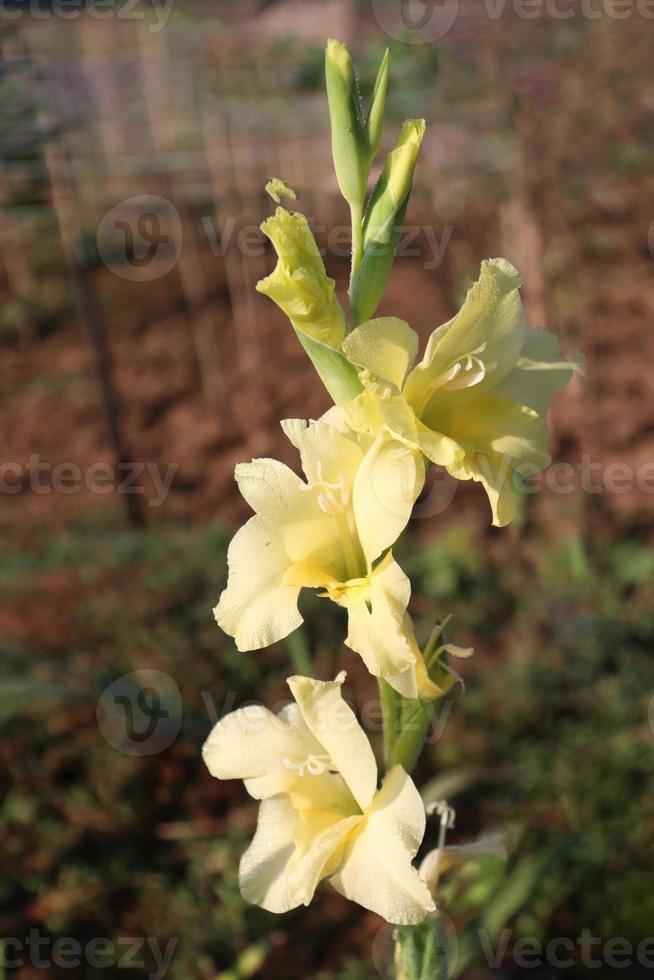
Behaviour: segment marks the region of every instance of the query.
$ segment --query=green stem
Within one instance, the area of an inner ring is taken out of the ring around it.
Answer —
[[[287,637],[285,641],[294,670],[300,675],[310,676],[312,669],[312,659],[306,637],[302,629],[298,629]]]
[[[350,204],[352,232],[352,257],[350,287],[350,307],[352,298],[352,283],[359,269],[363,255],[363,206],[360,204]],[[353,324],[354,327],[358,326],[355,316]]]
[[[395,743],[400,733],[401,700],[399,696],[391,686],[380,677],[378,682],[382,714],[384,749],[384,758],[385,770],[388,771],[394,763],[393,759]]]
[[[436,701],[403,701],[403,709],[399,718],[399,730],[392,749],[389,765],[401,764],[409,775],[413,771],[424,745],[426,735],[434,715]]]

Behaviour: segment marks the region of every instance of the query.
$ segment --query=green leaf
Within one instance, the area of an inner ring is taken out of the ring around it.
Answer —
[[[388,85],[390,52],[387,48],[380,66],[374,87],[371,106],[367,121],[367,132],[370,151],[369,163],[371,164],[379,151],[383,129],[385,108]]]

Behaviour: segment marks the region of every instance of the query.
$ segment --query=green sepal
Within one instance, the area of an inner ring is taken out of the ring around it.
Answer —
[[[379,152],[383,130],[385,108],[388,85],[390,53],[388,47],[383,57],[377,76],[373,92],[371,104],[366,126],[370,153],[370,164]]]
[[[436,913],[418,926],[402,926],[396,928],[396,975],[399,980],[448,980],[449,976],[447,944],[441,917]]]
[[[294,329],[304,349],[312,362],[324,385],[336,405],[342,405],[359,395],[363,389],[356,369],[341,352],[313,338],[293,324]]]

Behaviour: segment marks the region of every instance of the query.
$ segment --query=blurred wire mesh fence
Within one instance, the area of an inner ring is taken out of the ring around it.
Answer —
[[[180,462],[181,491],[208,485],[206,506],[229,509],[232,461],[260,450],[280,414],[317,414],[327,406],[279,313],[254,291],[273,261],[257,225],[272,209],[262,187],[276,174],[301,191],[300,206],[312,219],[330,271],[343,287],[347,269],[347,217],[333,177],[322,81],[323,37],[338,34],[355,47],[367,82],[381,47],[390,42],[398,79],[391,100],[391,116],[424,115],[430,120],[413,208],[407,218],[406,254],[390,283],[386,308],[410,318],[423,334],[451,314],[482,258],[500,251],[518,264],[524,276],[527,313],[532,325],[552,325],[568,347],[577,346],[589,313],[587,297],[578,287],[585,251],[603,247],[604,227],[591,234],[578,227],[591,208],[597,225],[630,207],[622,172],[640,174],[647,141],[641,134],[649,97],[638,75],[616,80],[616,63],[627,49],[633,65],[648,59],[636,22],[522,21],[514,14],[492,19],[483,5],[461,2],[455,22],[440,43],[404,45],[381,30],[380,4],[342,0],[204,5],[188,2],[173,4],[162,21],[156,8],[141,6],[137,17],[98,19],[82,8],[75,19],[24,13],[2,24],[0,219],[3,281],[2,335],[27,353],[41,337],[76,322],[84,327],[90,358],[75,361],[77,371],[92,371],[95,438],[117,462],[163,454]],[[127,519],[136,525],[147,516],[136,497],[124,497]],[[65,453],[66,433],[48,443],[51,452]],[[619,115],[623,92],[631,93],[629,116]],[[601,96],[601,118],[592,108],[593,89]],[[579,420],[566,428],[578,438]]]

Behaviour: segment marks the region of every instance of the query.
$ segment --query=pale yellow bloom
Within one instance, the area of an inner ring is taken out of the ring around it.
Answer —
[[[381,677],[407,698],[438,696],[443,692],[429,681],[407,612],[411,584],[389,550],[405,527],[424,480],[424,465],[417,451],[381,436],[370,439],[320,421],[309,424],[299,419],[281,423],[288,438],[299,451],[306,482],[280,462],[263,458],[235,468],[239,489],[256,514],[235,535],[228,552],[229,576],[227,585],[214,612],[219,626],[235,639],[239,651],[259,649],[284,638],[303,622],[297,606],[301,588],[314,588],[348,611],[349,627],[346,643],[361,656],[372,674]]]
[[[359,431],[373,433],[382,428],[404,444],[421,450],[428,459],[445,467],[456,479],[481,481],[489,497],[495,526],[507,525],[517,514],[522,481],[549,464],[546,412],[552,397],[570,378],[575,367],[559,358],[556,338],[544,329],[526,329],[519,289],[521,281],[517,270],[503,258],[483,262],[479,280],[472,286],[458,315],[432,333],[422,361],[413,368],[418,350],[418,337],[405,321],[388,316],[363,323],[344,340],[343,349],[350,361],[358,366],[366,391],[347,406],[347,421]]]
[[[261,229],[272,242],[278,255],[278,263],[272,274],[258,282],[256,290],[269,296],[287,315],[294,327],[331,348],[338,348],[345,334],[346,327],[345,318],[336,295],[334,280],[327,276],[323,261],[305,216],[299,213],[292,213],[279,206],[274,215],[262,223]]]
[[[279,914],[310,902],[319,883],[327,878],[339,893],[397,924],[417,924],[435,907],[427,888],[412,863],[425,833],[425,806],[414,784],[400,765],[390,770],[377,790],[378,773],[370,743],[341,694],[344,673],[329,683],[298,676],[288,679],[295,701],[276,715],[259,706],[248,706],[227,716],[216,725],[203,748],[203,756],[212,775],[222,779],[242,778],[249,793],[261,802],[256,834],[240,865],[240,887],[245,900]]]

